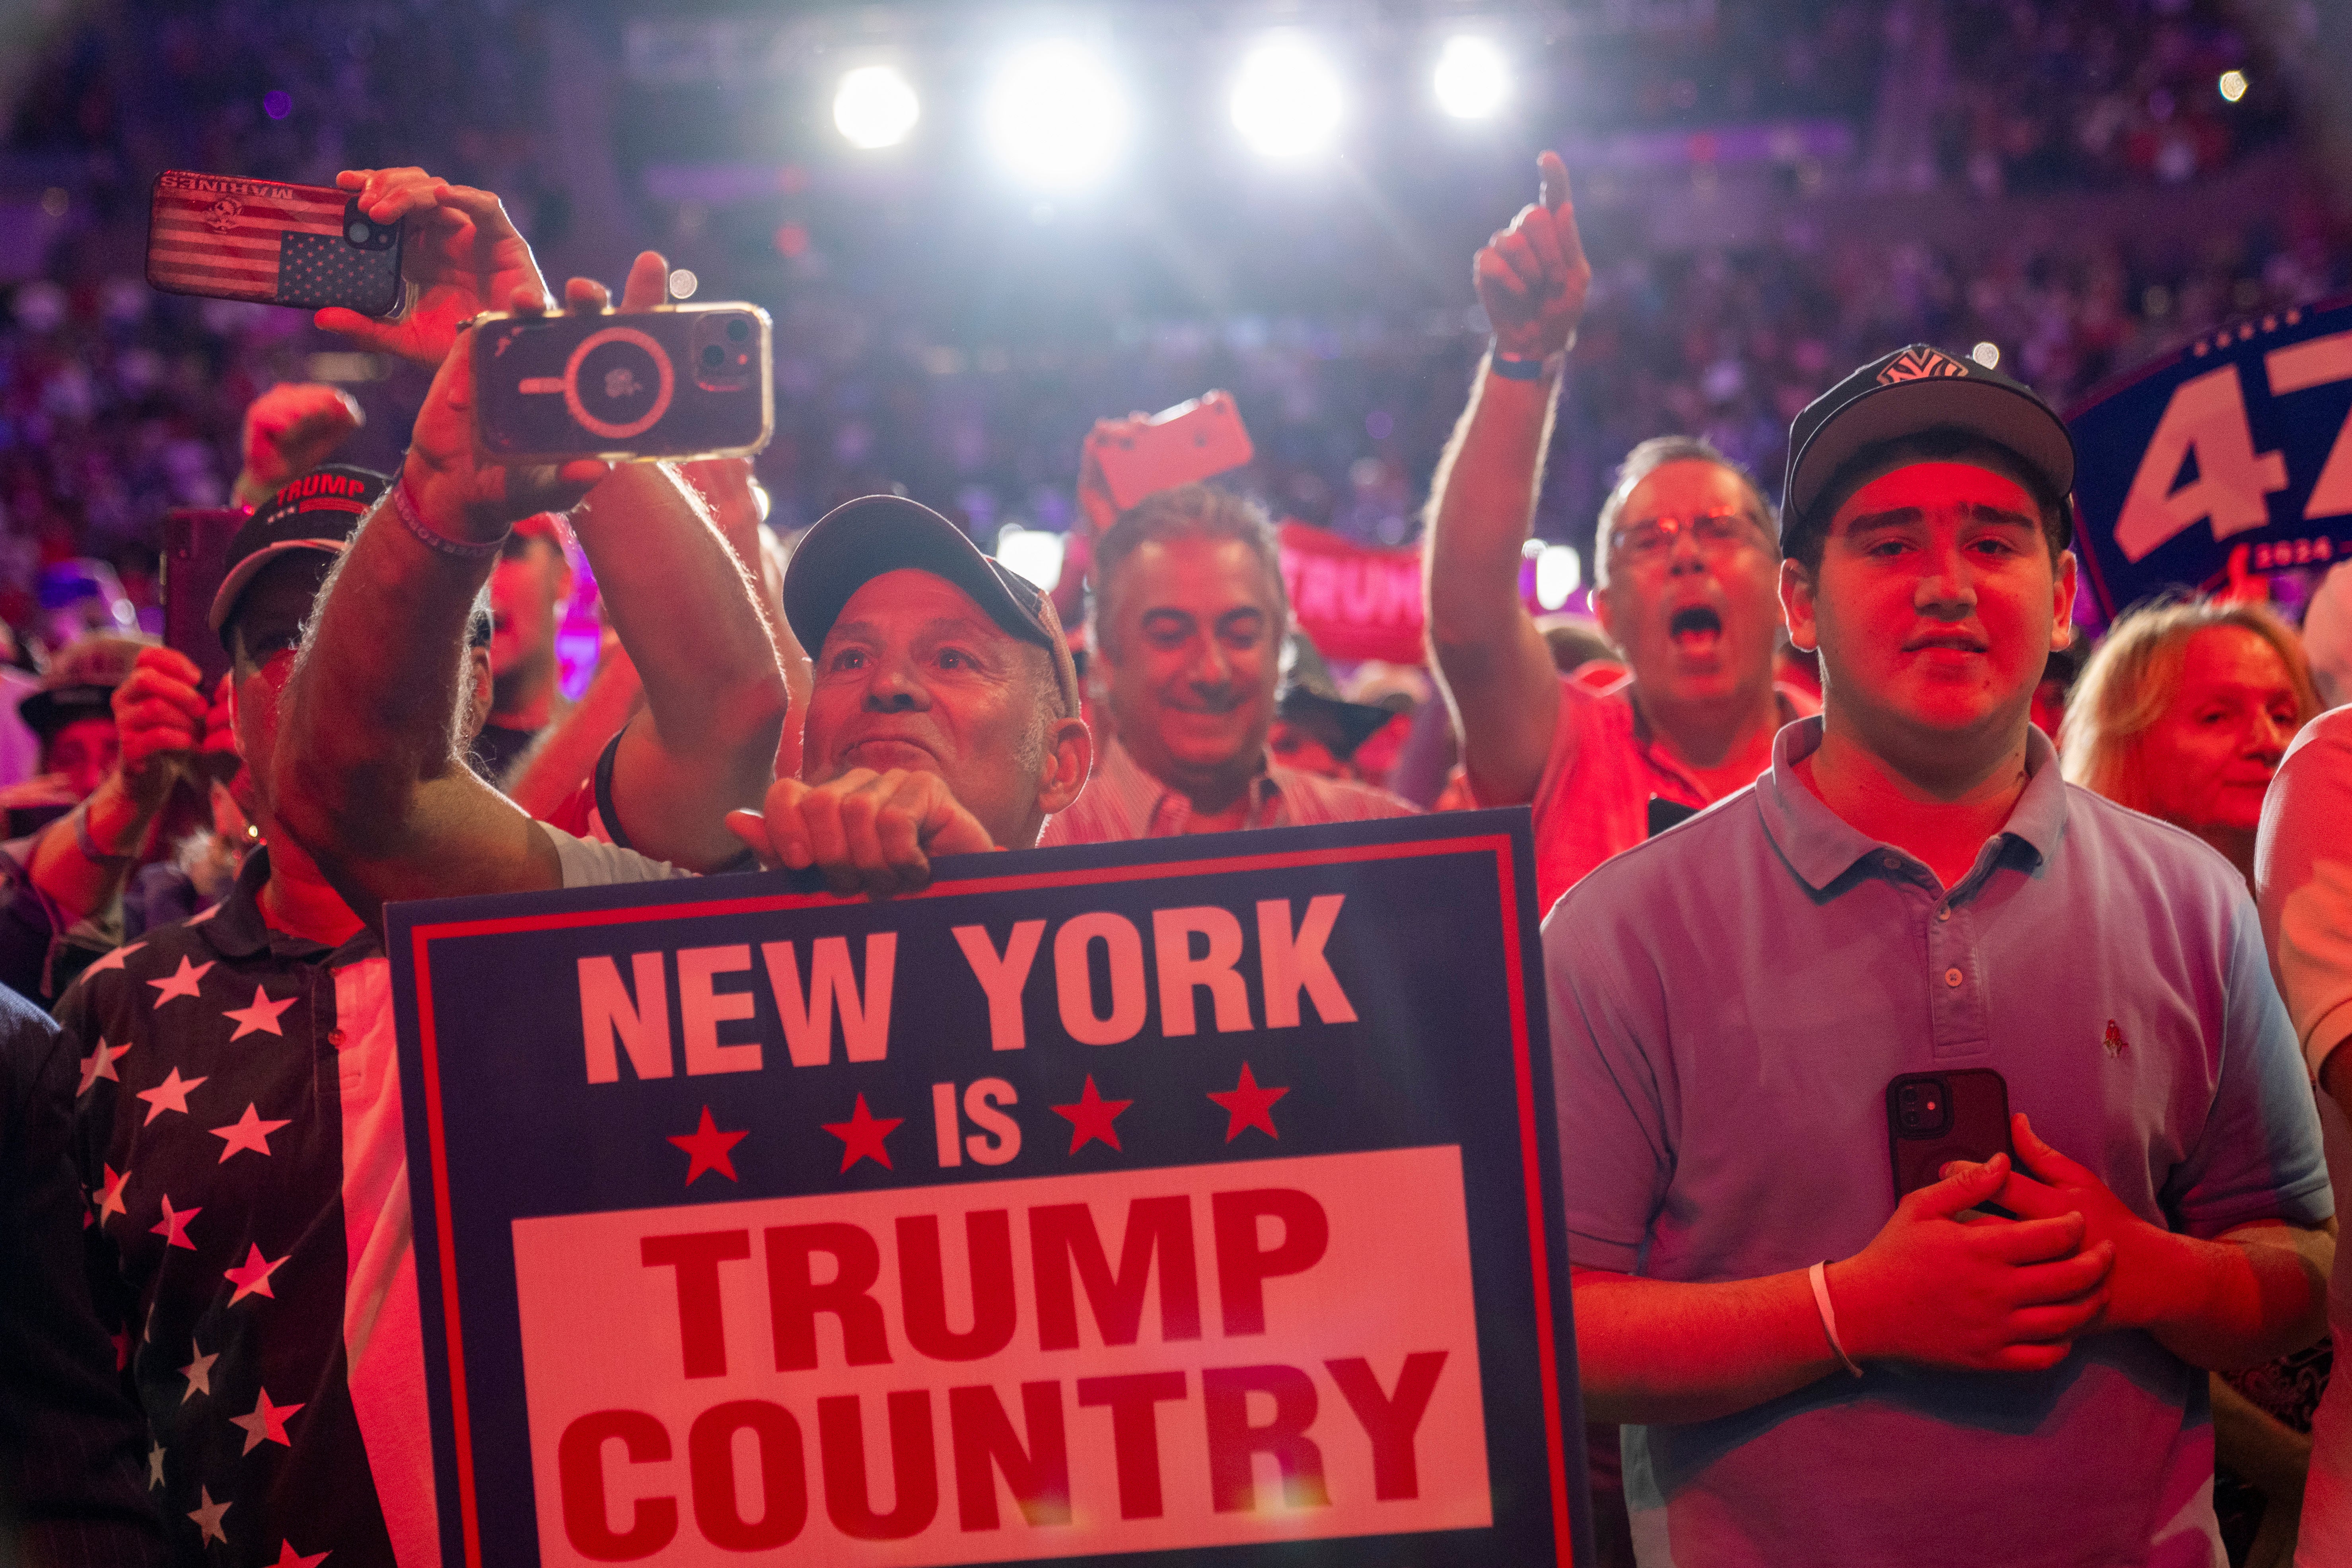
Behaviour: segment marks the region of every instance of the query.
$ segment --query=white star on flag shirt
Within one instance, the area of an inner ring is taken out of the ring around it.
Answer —
[[[239,1026],[230,1039],[235,1041],[253,1033],[263,1032],[283,1037],[278,1020],[280,1014],[294,1005],[295,997],[274,1001],[268,996],[264,988],[257,985],[253,1005],[240,1009],[224,1009],[224,1016],[238,1021]]]
[[[135,1098],[149,1103],[150,1108],[142,1126],[151,1124],[166,1110],[187,1114],[186,1097],[189,1092],[209,1079],[204,1076],[184,1080],[176,1066],[172,1068],[165,1080],[154,1089],[136,1092]]]
[[[123,968],[126,960],[132,954],[145,948],[148,944],[144,940],[114,948],[85,968],[83,974],[93,974]]]
[[[200,965],[192,965],[188,958],[183,956],[175,972],[163,979],[148,981],[159,993],[152,1005],[158,1009],[170,1000],[183,996],[192,998],[199,995],[199,983],[215,964],[213,960]]]
[[[202,1352],[200,1342],[192,1340],[194,1361],[178,1370],[189,1381],[183,1395],[183,1405],[199,1392],[210,1395],[210,1373],[212,1366],[218,1360],[219,1352],[206,1353]]]
[[[271,1152],[267,1142],[268,1134],[289,1124],[286,1120],[268,1121],[258,1118],[257,1108],[249,1102],[243,1117],[236,1123],[212,1130],[213,1135],[224,1139],[226,1144],[218,1163],[225,1164],[235,1152],[249,1150],[268,1157]]]
[[[250,1294],[258,1294],[275,1299],[275,1294],[269,1284],[269,1278],[287,1259],[282,1256],[276,1260],[266,1259],[257,1244],[249,1244],[248,1258],[245,1263],[224,1271],[224,1277],[237,1286],[229,1301],[234,1305]]]
[[[132,1047],[129,1042],[120,1047],[109,1047],[101,1037],[91,1055],[81,1059],[81,1079],[77,1096],[89,1092],[98,1079],[102,1079],[121,1082],[113,1063]]]
[[[203,1542],[216,1541],[226,1546],[226,1535],[221,1522],[222,1518],[233,1505],[227,1501],[216,1501],[210,1497],[208,1487],[200,1487],[201,1507],[189,1512],[186,1517],[197,1523],[201,1530]]]
[[[246,1430],[247,1437],[242,1452],[249,1453],[266,1440],[291,1447],[290,1442],[285,1431],[286,1419],[303,1407],[302,1404],[273,1405],[265,1389],[261,1389],[255,1410],[247,1415],[229,1417],[231,1423]]]

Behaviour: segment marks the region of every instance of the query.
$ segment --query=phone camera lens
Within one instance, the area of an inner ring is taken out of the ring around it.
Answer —
[[[352,244],[365,244],[372,237],[372,228],[368,223],[362,221],[355,221],[349,225],[346,231],[347,237]]]
[[[702,363],[708,367],[715,369],[722,363],[725,358],[725,352],[719,344],[707,344],[701,352]]]
[[[744,320],[739,318],[728,321],[726,328],[727,336],[732,341],[740,342],[747,339],[750,334],[750,324]]]

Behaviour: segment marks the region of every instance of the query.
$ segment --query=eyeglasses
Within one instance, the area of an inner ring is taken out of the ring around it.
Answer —
[[[1632,564],[1650,564],[1664,560],[1677,537],[1687,531],[1704,555],[1719,559],[1739,545],[1755,542],[1755,525],[1749,515],[1734,510],[1696,514],[1685,518],[1662,517],[1642,521],[1612,531],[1610,540],[1612,555]]]

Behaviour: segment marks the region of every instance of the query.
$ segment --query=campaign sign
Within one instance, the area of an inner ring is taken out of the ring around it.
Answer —
[[[397,906],[389,920],[445,1560],[454,1565],[798,1563],[902,1568],[991,1562],[1457,1566],[1571,1563],[1585,1513],[1528,817],[1522,810],[949,859],[925,894],[877,902],[803,892],[783,874]]]
[[[2269,313],[2209,332],[2171,356],[2095,395],[2067,419],[2078,453],[2079,545],[2100,611],[2106,618],[2167,588],[2219,586],[2236,549],[2246,547],[2245,570],[2255,574],[2333,563],[2352,548],[2352,301]]]

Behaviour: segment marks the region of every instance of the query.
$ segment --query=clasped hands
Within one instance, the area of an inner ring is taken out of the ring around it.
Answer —
[[[1983,1163],[1958,1162],[1946,1167],[1943,1181],[1906,1194],[1885,1226],[1860,1254],[1830,1265],[1826,1275],[1844,1348],[1857,1361],[1877,1358],[1974,1370],[2039,1371],[2056,1365],[2087,1334],[2156,1325],[2168,1307],[2163,1258],[2180,1239],[2137,1216],[2087,1168],[2043,1142],[2021,1113],[2011,1117],[2016,1164],[2000,1153]],[[1969,1212],[1993,1203],[2019,1216],[2012,1221]]]

